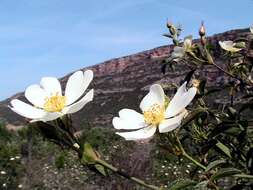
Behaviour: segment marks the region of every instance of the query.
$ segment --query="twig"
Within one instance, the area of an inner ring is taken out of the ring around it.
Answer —
[[[146,183],[142,180],[138,178],[131,176],[115,167],[108,163],[100,159],[99,159],[95,161],[97,162],[97,163],[103,166],[120,175],[135,182],[144,187],[154,190],[162,190],[162,188],[156,187],[158,186],[150,185]]]

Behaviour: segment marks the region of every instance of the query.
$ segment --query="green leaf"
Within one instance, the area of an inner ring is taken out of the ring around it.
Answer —
[[[251,147],[248,151],[246,157],[247,169],[248,167],[249,171],[252,171],[253,169],[253,147]]]
[[[240,48],[245,48],[246,46],[245,42],[237,42],[235,45],[235,47]]]
[[[169,186],[169,190],[179,190],[189,187],[195,186],[197,183],[198,182],[187,179],[178,179],[180,180],[173,181],[170,187]]]
[[[222,160],[216,160],[210,163],[206,168],[205,172],[209,171],[214,168],[227,162],[225,161],[227,160],[220,159]]]
[[[219,141],[216,145],[219,149],[223,151],[227,156],[231,158],[231,154],[229,148],[227,146],[220,142]]]
[[[89,143],[85,143],[84,146],[84,152],[82,157],[82,161],[85,163],[90,164],[94,164],[98,158],[95,152],[92,147]]]
[[[199,182],[196,186],[195,184],[194,189],[202,190],[207,189],[207,184],[208,186],[209,181],[201,181],[203,182]]]
[[[221,169],[216,173],[211,176],[210,180],[217,180],[224,177],[231,176],[235,174],[237,174],[241,172],[241,171],[235,168],[223,168]]]
[[[107,176],[104,166],[103,166],[99,164],[96,164],[94,165],[98,172],[99,171],[102,175]]]

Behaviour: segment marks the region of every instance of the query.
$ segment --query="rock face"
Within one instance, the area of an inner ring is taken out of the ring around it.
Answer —
[[[119,110],[123,108],[130,108],[138,110],[140,100],[147,92],[150,85],[155,83],[166,84],[174,83],[179,84],[180,82],[190,70],[187,66],[181,64],[177,65],[175,71],[162,74],[161,69],[161,60],[154,58],[158,56],[168,56],[173,49],[173,45],[168,46],[164,46],[142,52],[132,55],[110,60],[103,63],[82,69],[82,70],[89,69],[93,70],[95,77],[91,84],[90,88],[94,88],[95,92],[94,101],[86,105],[83,110],[73,115],[74,123],[78,126],[82,123],[88,122],[94,125],[110,126],[112,117],[116,115]],[[207,39],[218,50],[215,53],[215,61],[222,66],[222,60],[220,48],[218,47],[218,40],[234,40],[240,38],[253,38],[249,31],[245,29],[234,30],[212,36]],[[14,98],[25,100],[23,93],[19,93],[0,103],[0,117],[5,119],[10,124],[18,126],[24,124],[25,120],[12,111],[8,107],[9,101]],[[208,79],[208,85],[212,86],[216,84],[222,83],[229,79],[225,76],[213,66],[209,66],[200,72],[198,70],[199,77],[204,76]],[[70,74],[60,79],[64,87]],[[168,91],[167,93],[172,93],[172,91]]]

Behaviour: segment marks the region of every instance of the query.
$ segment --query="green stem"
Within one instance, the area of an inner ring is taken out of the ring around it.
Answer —
[[[232,78],[239,80],[240,80],[240,79],[230,73],[226,71],[218,65],[217,64],[213,62],[213,65],[220,70]]]
[[[193,58],[202,63],[206,62],[206,61],[199,58],[192,52],[188,52]]]
[[[190,160],[190,161],[201,168],[205,170],[206,168],[206,167],[192,157],[188,154],[187,154],[182,145],[179,138],[178,139],[178,135],[176,135],[176,139],[178,143],[178,144],[183,156]]]
[[[207,49],[205,45],[204,49],[206,53],[208,61],[208,63],[213,65],[218,69],[232,78],[236,79],[240,81],[240,79],[228,72],[221,67],[215,63],[211,55]]]
[[[95,161],[97,162],[97,163],[103,166],[120,175],[135,182],[140,185],[153,190],[162,190],[162,188],[157,187],[153,185],[150,185],[146,183],[142,180],[138,178],[131,176],[130,176],[124,172],[115,167],[108,163],[102,160],[99,159]]]
[[[188,154],[186,152],[182,152],[183,157],[184,156],[192,162],[198,166],[205,170],[206,168],[206,167],[197,161]]]

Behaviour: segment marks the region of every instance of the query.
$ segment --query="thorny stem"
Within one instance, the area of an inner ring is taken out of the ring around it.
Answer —
[[[178,143],[178,144],[183,156],[184,156],[192,162],[203,169],[206,170],[206,167],[197,161],[188,154],[185,151],[182,145],[178,136],[176,134],[176,139]],[[253,175],[243,174],[236,174],[232,176],[239,178],[244,178],[253,179]],[[217,185],[213,184],[211,184],[215,186]]]
[[[145,183],[144,181],[136,177],[131,176],[125,172],[119,169],[103,160],[98,158],[97,158],[95,159],[94,160],[94,164],[99,164],[110,170],[127,179],[131,180],[136,183],[144,187],[154,190],[163,190],[162,187],[159,187]],[[72,150],[75,150],[78,154],[81,159],[82,152],[80,148],[71,147],[74,149]]]
[[[232,78],[236,79],[240,81],[240,79],[228,72],[222,68],[214,62],[212,64],[217,68]]]
[[[176,135],[176,139],[177,141],[182,154],[182,155],[188,159],[196,165],[205,170],[206,168],[206,167],[190,156],[184,149],[182,145],[178,136],[179,135]]]
[[[153,190],[162,190],[162,188],[157,187],[153,185],[150,185],[146,183],[142,180],[138,178],[131,176],[115,167],[108,163],[100,159],[96,160],[97,163],[103,166],[120,175],[137,183],[140,185]]]
[[[204,49],[207,55],[208,61],[207,60],[208,63],[213,65],[218,69],[232,78],[236,79],[237,80],[241,81],[241,79],[233,75],[225,70],[214,62],[214,61],[207,49],[205,45]]]

